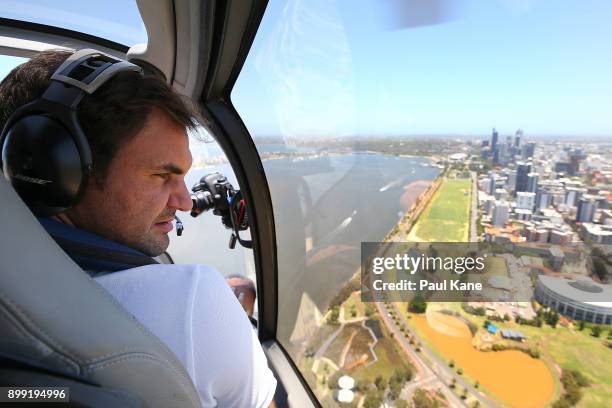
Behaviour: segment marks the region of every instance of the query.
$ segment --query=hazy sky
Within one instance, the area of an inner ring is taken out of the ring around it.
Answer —
[[[569,134],[612,135],[612,1],[526,1],[471,1],[433,2],[442,6],[455,5],[454,9],[446,8],[438,24],[398,29],[402,22],[410,26],[410,10],[427,1],[299,0],[280,4],[272,1],[233,97],[235,104],[254,133],[311,134],[484,134],[495,126],[504,134],[522,127],[526,134]],[[387,14],[375,8],[387,4]],[[395,15],[399,21],[389,22],[389,15]]]
[[[612,1],[540,0],[297,0],[279,1],[271,0],[251,53],[231,97],[253,135],[322,136],[439,134],[486,134],[494,126],[504,135],[523,127],[525,134],[612,135]],[[122,0],[94,2],[0,0],[2,17],[19,18],[34,14],[33,20],[85,31],[127,44],[145,41],[146,35],[135,6]],[[0,57],[0,77],[17,63],[14,58]]]

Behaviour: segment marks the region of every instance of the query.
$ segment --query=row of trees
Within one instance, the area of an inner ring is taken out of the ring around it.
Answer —
[[[380,375],[375,378],[374,383],[375,388],[370,387],[364,390],[365,398],[363,408],[378,408],[384,400],[394,403],[395,406],[400,406],[403,401],[399,399],[401,390],[404,384],[412,379],[413,374],[411,369],[407,365],[402,367],[399,367],[391,377],[387,379]]]
[[[591,335],[598,338],[603,334],[604,330],[602,327],[603,326],[595,325],[591,327]],[[609,328],[607,336],[608,340],[612,340],[612,328]],[[584,330],[585,326],[585,322],[581,321],[579,325],[579,330]]]
[[[563,395],[553,404],[553,408],[569,408],[574,406],[579,402],[582,397],[582,388],[589,386],[589,381],[582,373],[577,370],[563,370],[561,379],[564,389]]]

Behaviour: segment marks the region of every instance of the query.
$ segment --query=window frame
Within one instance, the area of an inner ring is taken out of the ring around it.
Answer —
[[[205,56],[200,55],[196,85],[194,91],[200,91],[197,101],[210,130],[225,153],[241,187],[250,212],[249,216],[258,291],[259,327],[259,339],[272,368],[287,394],[290,401],[301,406],[321,407],[320,403],[292,359],[276,338],[277,328],[278,280],[276,236],[271,195],[261,159],[251,135],[231,102],[231,92],[245,61],[269,0],[202,0],[200,5],[205,13],[200,24],[195,27],[188,21],[178,21],[192,16],[176,13],[176,5],[172,2],[175,9],[175,27],[188,26],[191,34],[202,32],[203,37],[195,48]],[[127,58],[128,46],[102,38],[72,30],[24,21],[0,18],[0,36],[6,37],[4,41],[0,41],[0,54],[28,58],[46,49],[69,47],[74,48],[94,48],[123,59]],[[189,0],[190,7],[198,4],[201,0]],[[175,53],[174,68],[180,62]]]

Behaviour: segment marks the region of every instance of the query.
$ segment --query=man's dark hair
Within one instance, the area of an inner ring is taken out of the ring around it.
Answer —
[[[193,130],[198,126],[198,114],[192,103],[172,89],[161,77],[153,75],[143,75],[133,72],[122,72],[113,77],[93,94],[84,97],[78,108],[78,119],[92,149],[93,173],[98,185],[102,186],[109,166],[115,154],[122,144],[134,137],[144,126],[149,113],[154,109],[158,109],[166,113],[178,124]],[[9,117],[20,107],[40,97],[50,85],[52,73],[74,52],[62,50],[51,50],[39,53],[35,57],[13,69],[0,84],[0,129],[3,129]]]

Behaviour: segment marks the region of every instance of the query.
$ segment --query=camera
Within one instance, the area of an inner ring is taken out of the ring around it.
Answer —
[[[192,188],[191,198],[193,203],[192,209],[190,213],[192,217],[196,217],[207,211],[212,210],[213,214],[221,217],[221,221],[226,228],[233,230],[230,240],[230,248],[234,248],[237,241],[247,248],[251,248],[251,241],[242,240],[238,231],[243,231],[248,229],[248,216],[245,201],[240,190],[236,190],[223,174],[216,172],[204,176]]]

